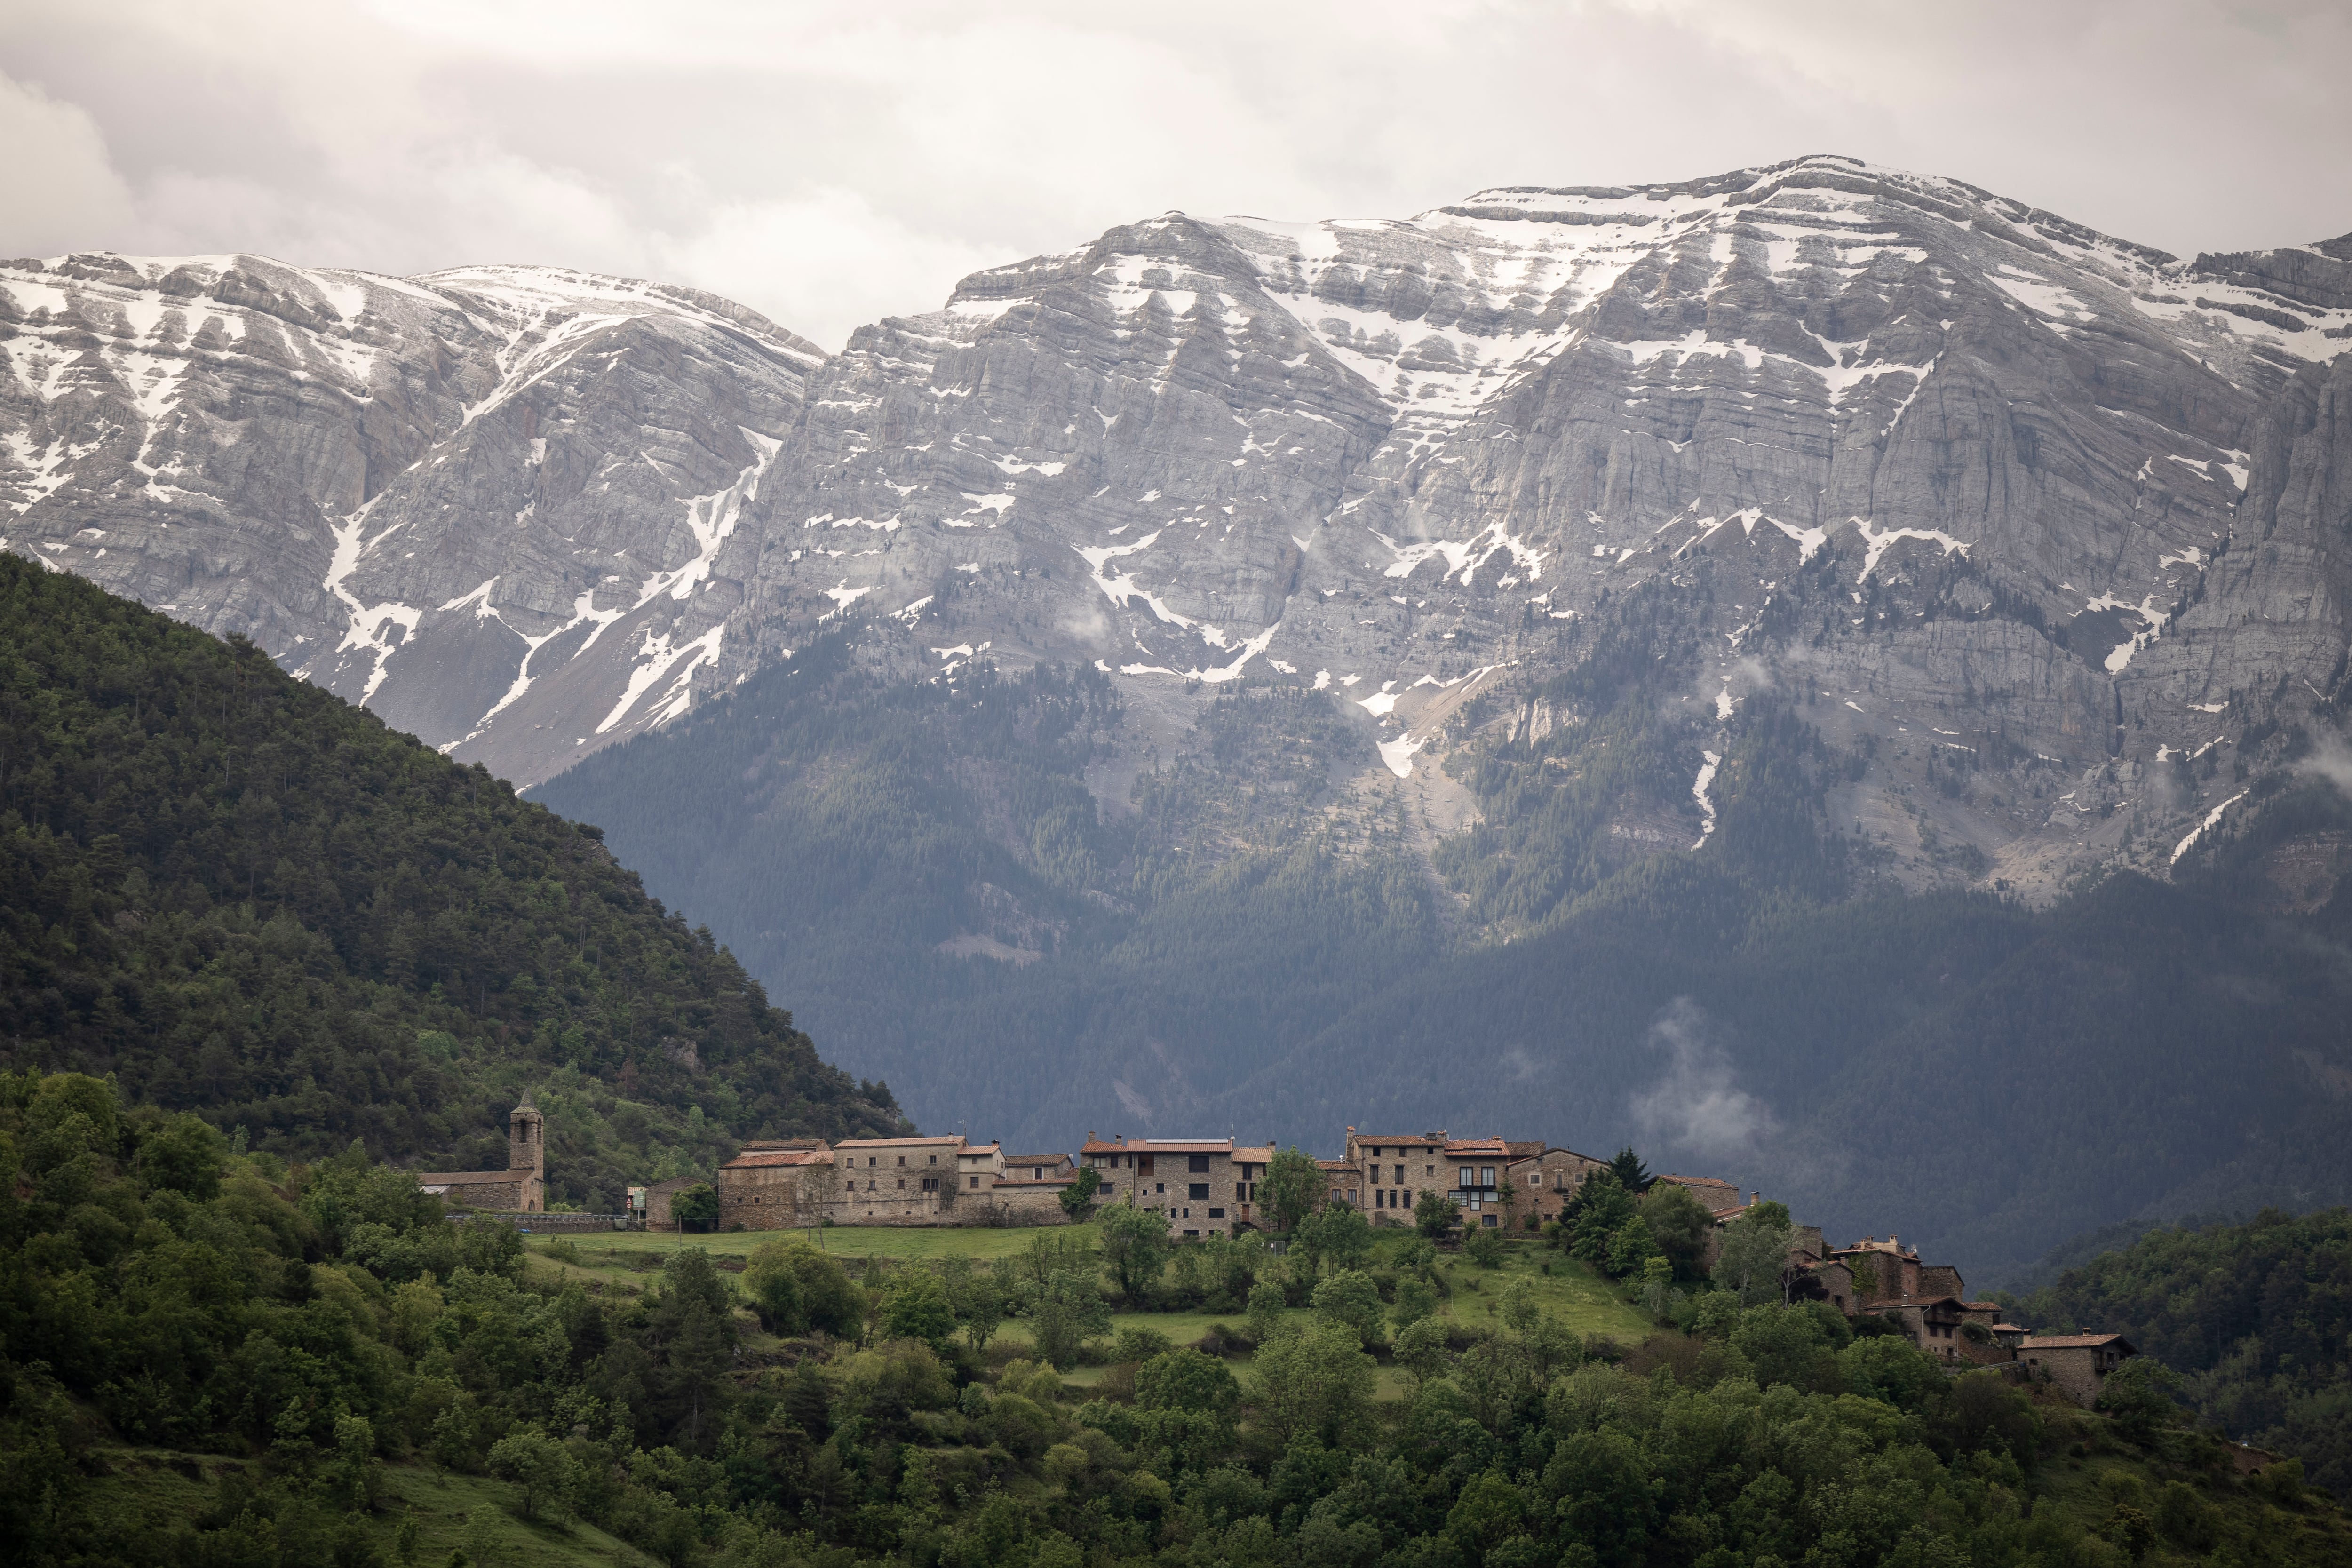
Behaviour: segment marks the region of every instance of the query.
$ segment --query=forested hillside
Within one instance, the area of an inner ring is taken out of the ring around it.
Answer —
[[[14,1066],[110,1073],[131,1101],[193,1110],[257,1146],[310,1158],[361,1140],[376,1157],[504,1166],[504,1113],[526,1087],[549,1111],[551,1190],[559,1201],[615,1205],[625,1180],[709,1153],[729,1136],[875,1132],[900,1124],[888,1091],[835,1070],[709,934],[661,908],[597,840],[475,767],[454,764],[361,710],[283,673],[249,644],[220,642],[77,579],[0,557],[0,1058]]]
[[[2182,1373],[2181,1391],[2201,1417],[2249,1443],[2303,1457],[2314,1479],[2342,1496],[2352,1495],[2352,1211],[2338,1207],[2295,1218],[2273,1209],[2246,1224],[2158,1229],[2123,1249],[2105,1252],[2032,1295],[2020,1309],[2033,1326],[2055,1332],[2087,1328],[2126,1333],[2140,1350]]]
[[[1282,1257],[1251,1247],[1170,1247],[1153,1226],[1044,1232],[1025,1252],[859,1263],[786,1237],[724,1259],[692,1246],[630,1256],[662,1267],[630,1278],[583,1265],[585,1247],[444,1220],[436,1201],[352,1152],[294,1170],[263,1152],[240,1155],[199,1119],[121,1106],[108,1084],[76,1075],[0,1074],[0,1532],[12,1562],[51,1568],[189,1563],[235,1568],[494,1568],[501,1563],[656,1563],[684,1568],[1732,1568],[1775,1563],[1844,1568],[2182,1568],[2200,1563],[2327,1568],[2352,1552],[2352,1523],[2288,1464],[2242,1478],[2212,1436],[2182,1428],[2152,1367],[2112,1375],[2096,1413],[1984,1370],[1956,1376],[1885,1324],[1696,1279],[1667,1300],[1677,1327],[1581,1332],[1548,1306],[1542,1287],[1573,1262],[1486,1233],[1455,1258],[1411,1235],[1333,1225]],[[1169,1304],[1213,1296],[1246,1308],[1182,1344]]]

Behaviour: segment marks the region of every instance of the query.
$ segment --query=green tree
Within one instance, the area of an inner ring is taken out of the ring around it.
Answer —
[[[136,1165],[151,1186],[176,1191],[201,1204],[217,1196],[220,1180],[227,1163],[227,1142],[215,1129],[194,1114],[183,1113],[170,1118],[163,1126],[140,1140]]]
[[[1253,1363],[1253,1398],[1262,1417],[1286,1444],[1308,1437],[1328,1447],[1349,1446],[1362,1435],[1369,1421],[1374,1385],[1374,1363],[1361,1349],[1360,1336],[1346,1325],[1319,1318],[1260,1347]]]
[[[1029,1322],[1038,1352],[1058,1371],[1076,1365],[1084,1341],[1110,1332],[1110,1311],[1094,1276],[1068,1270],[1054,1276],[1039,1289],[1029,1309]]]
[[[964,1284],[957,1303],[965,1341],[975,1356],[983,1356],[1007,1314],[1009,1305],[1005,1289],[992,1273],[974,1273]]]
[[[1447,1329],[1442,1319],[1427,1315],[1399,1330],[1392,1351],[1394,1361],[1419,1383],[1424,1384],[1444,1375],[1451,1362]]]
[[[1610,1244],[1619,1230],[1636,1216],[1635,1198],[1622,1184],[1612,1167],[1594,1172],[1581,1183],[1562,1211],[1563,1234],[1570,1252],[1598,1268],[1605,1265]]]
[[[1415,1201],[1412,1212],[1415,1227],[1423,1237],[1433,1240],[1443,1237],[1457,1221],[1460,1213],[1451,1201],[1436,1191],[1423,1191]]]
[[[1510,1536],[1519,1533],[1529,1510],[1527,1499],[1504,1475],[1491,1471],[1475,1477],[1464,1486],[1446,1519],[1445,1530],[1475,1562]]]
[[[1311,1273],[1322,1268],[1342,1270],[1359,1268],[1368,1258],[1372,1247],[1372,1232],[1367,1216],[1349,1205],[1336,1202],[1306,1215],[1292,1232],[1291,1255]]]
[[[1648,1260],[1661,1254],[1644,1220],[1637,1213],[1611,1236],[1604,1262],[1605,1269],[1612,1278],[1621,1279],[1640,1273]]]
[[[745,1292],[763,1328],[773,1333],[793,1334],[820,1331],[840,1337],[854,1337],[866,1311],[860,1290],[835,1259],[797,1237],[763,1242],[750,1254],[743,1278]]]
[[[922,1342],[944,1357],[956,1327],[955,1310],[939,1277],[927,1270],[909,1270],[902,1274],[882,1295],[880,1326],[883,1336],[891,1339],[912,1338]]]
[[[1139,1365],[1136,1377],[1136,1405],[1144,1410],[1174,1410],[1229,1414],[1238,1401],[1240,1390],[1232,1372],[1222,1360],[1188,1349],[1170,1349]]]
[[[1756,1205],[1723,1228],[1722,1247],[1710,1275],[1717,1285],[1736,1293],[1745,1306],[1781,1300],[1794,1235],[1782,1208],[1778,1216],[1768,1211],[1780,1208],[1777,1205]]]
[[[2134,1441],[2145,1445],[2151,1443],[2158,1433],[2179,1423],[2181,1412],[2176,1399],[2181,1383],[2177,1373],[2151,1357],[2140,1356],[2126,1360],[2102,1380],[2095,1407],[2115,1418],[2117,1428]]]
[[[1610,1169],[1621,1188],[1629,1194],[1639,1195],[1648,1193],[1654,1179],[1631,1146],[1621,1149],[1610,1163]]]
[[[1102,1182],[1099,1171],[1091,1165],[1080,1169],[1075,1181],[1062,1190],[1058,1200],[1067,1217],[1073,1224],[1082,1221],[1093,1205],[1094,1195]]]
[[[1172,1247],[1166,1216],[1157,1208],[1139,1208],[1131,1196],[1105,1207],[1097,1216],[1097,1231],[1104,1258],[1123,1296],[1131,1302],[1142,1302],[1160,1279]]]
[[[1282,1287],[1271,1279],[1262,1279],[1250,1289],[1247,1303],[1247,1329],[1253,1342],[1262,1345],[1272,1339],[1283,1324],[1287,1303]]]
[[[1294,1233],[1302,1221],[1323,1205],[1329,1184],[1314,1158],[1295,1146],[1276,1152],[1259,1186],[1260,1205],[1278,1233]]]
[[[560,1443],[541,1430],[524,1427],[510,1433],[491,1447],[487,1462],[492,1475],[513,1485],[520,1494],[525,1519],[535,1519],[541,1506],[551,1503],[562,1506],[579,1479],[580,1467],[575,1458]]]
[[[728,1375],[738,1343],[731,1291],[705,1250],[697,1247],[674,1253],[664,1268],[660,1287],[647,1309],[647,1337],[659,1357],[658,1380],[663,1413],[672,1422],[676,1439],[690,1449],[699,1449],[711,1435],[713,1419],[732,1389]]]
[[[716,1192],[708,1184],[697,1184],[677,1191],[671,1198],[671,1213],[682,1230],[704,1231],[718,1220],[720,1202]]]
[[[1493,1269],[1499,1267],[1505,1256],[1505,1247],[1500,1230],[1481,1226],[1469,1227],[1463,1245],[1464,1255],[1481,1269]]]
[[[1393,1289],[1390,1321],[1399,1334],[1410,1326],[1432,1316],[1437,1310],[1438,1300],[1435,1289],[1424,1279],[1410,1276],[1399,1279]]]
[[[1341,1269],[1321,1281],[1315,1289],[1310,1303],[1320,1316],[1347,1327],[1357,1334],[1360,1343],[1368,1347],[1379,1340],[1382,1311],[1378,1288],[1369,1274],[1357,1269]]]
[[[1640,1199],[1636,1209],[1659,1251],[1671,1263],[1675,1278],[1687,1283],[1703,1277],[1706,1247],[1713,1228],[1713,1215],[1690,1190],[1673,1181],[1658,1181]]]

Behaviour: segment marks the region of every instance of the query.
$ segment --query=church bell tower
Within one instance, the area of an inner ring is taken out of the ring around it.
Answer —
[[[509,1117],[509,1171],[517,1174],[520,1189],[519,1208],[529,1213],[544,1211],[544,1116],[533,1105],[528,1089]]]

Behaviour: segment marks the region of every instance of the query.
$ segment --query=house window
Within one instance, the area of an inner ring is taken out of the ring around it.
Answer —
[[[897,1165],[900,1168],[904,1168],[906,1164],[906,1156],[902,1154],[897,1157]]]
[[[1164,1194],[1166,1190],[1166,1184],[1162,1183],[1155,1184],[1155,1195]]]
[[[1191,1173],[1205,1173],[1210,1170],[1209,1156],[1202,1154],[1189,1155],[1188,1169]]]
[[[937,1162],[937,1154],[928,1156],[927,1163],[930,1165],[936,1165]]]
[[[875,1156],[869,1156],[868,1160],[869,1169],[878,1164],[878,1157]]]
[[[1184,1237],[1188,1238],[1197,1238],[1201,1232],[1196,1228],[1188,1228],[1183,1231]]]
[[[1208,1213],[1208,1218],[1214,1220],[1225,1218],[1225,1210],[1222,1207],[1211,1207]]]
[[[969,1179],[971,1188],[975,1190],[979,1187],[980,1179],[977,1174],[973,1174]]]
[[[1489,1214],[1482,1216],[1482,1225],[1486,1227],[1495,1227],[1498,1226],[1498,1216]]]
[[[1496,1185],[1495,1168],[1491,1167],[1483,1167],[1481,1173],[1481,1179],[1479,1184],[1483,1187],[1492,1187]]]
[[[1193,1183],[1189,1184],[1188,1196],[1193,1199],[1205,1200],[1209,1195],[1209,1183]]]

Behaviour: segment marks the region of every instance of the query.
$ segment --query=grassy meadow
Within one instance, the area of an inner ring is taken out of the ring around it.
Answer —
[[[643,1291],[658,1275],[664,1262],[682,1249],[701,1247],[725,1270],[772,1239],[805,1239],[858,1273],[869,1258],[891,1268],[950,1258],[982,1264],[1025,1255],[1037,1237],[1068,1238],[1092,1247],[1097,1230],[1090,1226],[1008,1228],[830,1226],[782,1232],[622,1233],[530,1237],[527,1244],[530,1276],[535,1280],[582,1279],[593,1289],[627,1296]],[[1443,1297],[1438,1314],[1470,1330],[1499,1330],[1498,1306],[1505,1289],[1519,1279],[1531,1281],[1540,1310],[1580,1335],[1603,1335],[1633,1344],[1654,1329],[1612,1283],[1578,1260],[1530,1242],[1508,1243],[1499,1267],[1483,1268],[1459,1254],[1442,1255],[1437,1274]],[[1242,1327],[1243,1311],[1114,1311],[1113,1331],[1147,1326],[1180,1344],[1199,1341],[1213,1326]],[[991,1348],[992,1358],[1025,1353],[1034,1342],[1026,1321],[1016,1317],[1005,1321]],[[1408,1384],[1401,1371],[1382,1361],[1378,1385],[1382,1397],[1402,1397]],[[1066,1374],[1065,1383],[1076,1390],[1100,1383],[1105,1367],[1083,1364]],[[1386,1268],[1403,1233],[1381,1233],[1368,1267]],[[765,1342],[745,1312],[747,1344]],[[1228,1356],[1238,1371],[1253,1359],[1242,1349]],[[1307,1309],[1293,1309],[1286,1317],[1305,1318]]]

